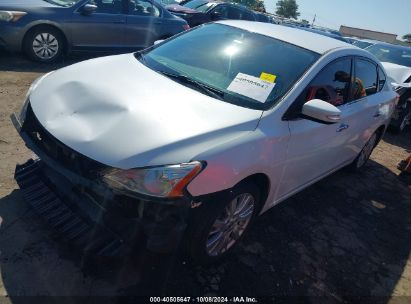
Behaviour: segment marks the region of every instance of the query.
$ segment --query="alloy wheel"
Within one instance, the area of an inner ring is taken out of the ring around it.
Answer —
[[[255,204],[255,198],[249,193],[243,193],[238,195],[228,203],[220,215],[213,224],[208,235],[206,246],[207,253],[211,256],[217,256],[222,254],[232,247],[242,235],[246,229],[253,215]]]
[[[43,60],[48,60],[54,57],[58,54],[59,48],[59,44],[57,38],[53,35],[49,33],[41,33],[37,35],[36,35],[33,41],[32,46],[34,52],[36,56]]]
[[[357,161],[357,168],[359,168],[363,166],[367,161],[371,155],[372,152],[374,147],[377,140],[377,136],[376,133],[374,133],[361,151]]]

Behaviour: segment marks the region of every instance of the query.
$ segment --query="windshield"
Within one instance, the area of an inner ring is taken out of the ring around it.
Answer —
[[[370,46],[371,45],[373,44],[367,42],[361,41],[356,41],[352,44],[360,48],[364,49]]]
[[[69,7],[74,5],[80,1],[82,0],[43,0],[45,1],[52,4],[59,5],[57,6]]]
[[[141,61],[153,70],[182,75],[219,92],[224,101],[255,109],[267,109],[282,97],[301,76],[321,55],[301,48],[288,43],[233,27],[220,24],[208,24],[183,34],[146,52]]]
[[[379,60],[384,62],[388,62],[404,66],[411,67],[411,48],[391,47],[387,45],[380,45],[376,44],[366,49],[376,56]]]

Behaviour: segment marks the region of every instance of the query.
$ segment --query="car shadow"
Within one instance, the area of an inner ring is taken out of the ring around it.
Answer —
[[[23,72],[29,72],[46,73],[50,71],[54,70],[76,63],[86,60],[91,59],[103,54],[84,53],[80,54],[70,54],[69,56],[65,56],[56,62],[48,64],[36,62],[30,60],[22,54],[18,53],[13,53],[4,51],[0,51],[0,71]]]
[[[169,282],[168,290],[172,294],[186,294],[190,291],[185,289],[181,293],[181,287],[188,281],[177,274],[183,274],[187,277],[191,277],[191,287],[197,282],[197,289],[191,289],[192,294],[212,294],[232,296],[276,296],[280,297],[301,296],[324,297],[336,302],[341,302],[368,297],[375,303],[386,303],[391,295],[405,294],[411,269],[406,268],[411,246],[411,190],[404,181],[387,169],[376,162],[370,161],[363,172],[355,174],[342,170],[308,188],[272,209],[257,220],[240,247],[232,256],[211,267],[199,267],[192,269],[181,263],[177,265]]]
[[[56,234],[48,226],[29,206],[24,200],[20,190],[14,190],[8,195],[0,199],[0,253],[0,263],[1,277],[0,282],[11,301],[28,299],[25,297],[42,296],[65,296],[76,297],[80,300],[95,296],[97,300],[109,300],[118,296],[155,295],[166,292],[164,288],[171,268],[178,257],[177,253],[167,255],[151,253],[146,250],[135,250],[130,258],[100,258],[85,256],[78,248],[74,248],[67,244]],[[133,294],[124,294],[119,290],[128,288],[130,286],[135,286]],[[56,298],[56,303],[61,303],[62,298]]]

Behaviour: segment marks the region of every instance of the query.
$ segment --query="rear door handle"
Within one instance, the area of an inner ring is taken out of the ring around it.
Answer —
[[[349,125],[347,124],[341,124],[336,130],[336,132],[340,132],[344,130],[349,128]]]

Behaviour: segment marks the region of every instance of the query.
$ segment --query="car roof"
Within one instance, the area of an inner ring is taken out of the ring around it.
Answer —
[[[267,36],[287,42],[312,51],[321,54],[323,54],[330,50],[341,47],[356,49],[357,50],[358,48],[351,45],[351,44],[313,32],[301,30],[301,29],[268,23],[238,20],[226,20],[222,21],[218,21],[218,23],[243,29],[244,30]]]

